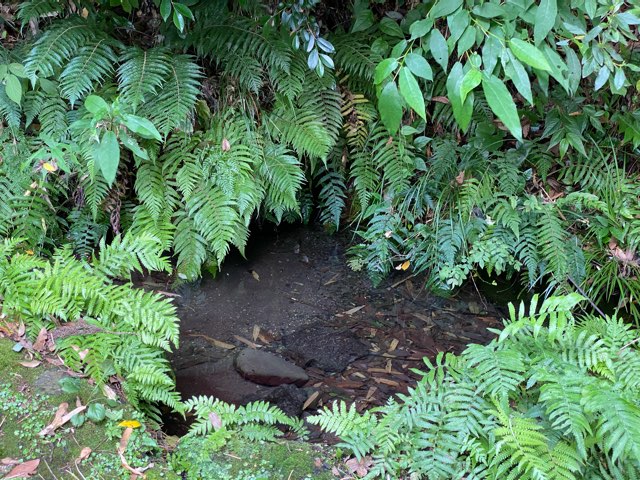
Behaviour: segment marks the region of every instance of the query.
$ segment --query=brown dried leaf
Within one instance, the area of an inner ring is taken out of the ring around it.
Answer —
[[[112,388],[107,385],[103,385],[102,387],[102,391],[106,398],[110,400],[115,400],[117,399],[117,395],[115,391]]]
[[[320,394],[320,392],[319,391],[315,391],[310,395],[304,403],[302,409],[302,410],[306,410],[309,406],[311,406],[316,399],[317,399]]]
[[[257,341],[260,336],[260,332],[261,330],[259,326],[258,325],[254,325],[252,333],[252,338],[254,342]]]
[[[222,420],[220,416],[216,413],[214,412],[210,412],[208,416],[210,422],[216,431],[222,428]]]
[[[356,307],[355,307],[344,312],[342,312],[342,313],[350,316],[356,313],[365,307],[365,305],[361,305]]]
[[[238,335],[234,335],[234,338],[242,343],[246,344],[248,346],[253,349],[257,349],[261,346],[243,337]]]
[[[55,430],[70,421],[72,417],[83,411],[88,407],[84,406],[79,406],[67,414],[68,404],[64,401],[58,408],[58,409],[51,424],[50,424],[43,429],[39,433],[40,436],[44,436],[52,434]]]
[[[33,345],[33,349],[37,351],[43,351],[47,340],[48,334],[47,329],[43,326],[39,333],[37,338]]]
[[[16,465],[20,463],[20,460],[19,460],[12,458],[7,457],[5,458],[0,459],[0,465],[9,466],[11,466]]]
[[[118,450],[117,450],[119,455],[123,455],[128,445],[133,429],[132,427],[127,427],[123,432],[122,436],[119,443]]]
[[[40,365],[41,365],[42,362],[37,360],[33,360],[29,361],[19,362],[19,364],[27,368],[35,368]]]
[[[79,457],[74,462],[79,463],[88,458],[92,452],[92,449],[89,447],[84,447],[81,451]]]
[[[359,460],[352,458],[346,461],[345,463],[350,473],[355,473],[360,476],[364,476],[368,474],[369,469],[373,464],[371,457],[364,457],[363,459]]]
[[[18,336],[22,337],[25,335],[26,329],[24,322],[20,321],[20,323],[17,331],[18,335]]]
[[[39,459],[35,459],[23,463],[17,466],[11,470],[7,476],[5,476],[3,480],[18,478],[26,478],[31,476],[35,474],[39,465],[40,461]]]

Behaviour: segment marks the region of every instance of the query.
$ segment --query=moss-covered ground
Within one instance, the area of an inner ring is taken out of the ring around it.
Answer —
[[[251,443],[232,440],[222,448],[211,448],[204,437],[179,442],[177,448],[167,449],[168,442],[154,424],[145,419],[124,402],[106,399],[100,390],[86,380],[65,376],[60,368],[44,362],[34,368],[28,368],[19,363],[31,360],[23,354],[13,351],[14,342],[0,337],[0,457],[5,465],[0,464],[0,479],[16,466],[10,464],[40,459],[36,478],[49,480],[84,479],[98,480],[129,479],[132,475],[122,465],[117,451],[124,429],[119,423],[126,420],[139,420],[140,426],[134,430],[127,447],[125,458],[132,467],[144,467],[154,464],[145,473],[147,479],[228,480],[329,480],[334,478],[324,458],[330,456],[319,447],[301,442],[285,441],[274,443]],[[50,435],[40,435],[41,430],[51,423],[62,402],[67,402],[69,412],[79,405],[87,405],[89,408],[58,428]],[[81,458],[81,452],[92,451],[86,458]]]

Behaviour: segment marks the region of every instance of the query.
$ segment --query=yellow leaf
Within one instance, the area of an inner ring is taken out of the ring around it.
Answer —
[[[406,271],[410,266],[410,261],[406,261],[401,265],[401,269],[404,271]]]
[[[28,255],[34,255],[34,251],[30,249],[28,249],[24,252]]]
[[[120,427],[131,428],[139,428],[142,424],[136,420],[126,420],[124,421],[123,421],[118,424]]]
[[[49,172],[54,172],[57,170],[57,166],[51,163],[47,162],[46,162],[42,164],[42,167]]]

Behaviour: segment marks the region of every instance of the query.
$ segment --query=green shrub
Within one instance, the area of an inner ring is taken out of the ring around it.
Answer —
[[[343,444],[358,457],[371,456],[375,462],[367,478],[398,478],[402,475],[433,480],[459,478],[571,480],[576,479],[631,479],[640,476],[640,351],[637,344],[639,332],[615,317],[574,317],[571,312],[582,299],[577,293],[561,297],[551,297],[538,306],[535,298],[526,313],[523,304],[517,313],[512,306],[510,318],[489,345],[471,345],[460,356],[439,354],[434,364],[426,359],[427,368],[415,389],[382,407],[358,415],[353,405],[337,404],[311,418],[311,422],[340,437]]]

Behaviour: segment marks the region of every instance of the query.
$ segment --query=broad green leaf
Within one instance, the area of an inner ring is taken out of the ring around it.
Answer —
[[[85,100],[84,107],[91,113],[95,115],[101,113],[105,113],[109,110],[109,106],[105,100],[100,97],[96,95],[89,95]]]
[[[569,93],[569,83],[567,77],[568,66],[554,48],[553,48],[548,45],[544,45],[543,52],[551,68],[550,75]]]
[[[118,140],[115,133],[111,131],[106,131],[99,142],[94,143],[93,154],[94,160],[110,186],[112,185],[115,180],[117,173],[120,157],[120,152]]]
[[[410,107],[422,118],[426,120],[425,106],[423,94],[417,81],[413,74],[411,72],[409,68],[404,67],[400,69],[399,78],[399,89],[402,96]]]
[[[470,49],[474,46],[476,39],[476,28],[472,26],[468,26],[461,37],[458,42],[457,47],[457,51],[458,57],[462,57],[463,53]]]
[[[319,53],[317,49],[313,49],[309,54],[307,59],[307,63],[310,70],[314,69],[318,66],[319,62]]]
[[[616,68],[616,71],[613,82],[613,87],[614,85],[615,89],[620,90],[623,88],[626,81],[626,76],[623,69],[621,68]]]
[[[464,9],[461,9],[453,15],[447,17],[447,24],[449,28],[451,41],[455,42],[461,37],[465,30],[470,24],[470,17],[468,11]]]
[[[485,18],[494,18],[503,15],[505,11],[504,7],[494,3],[486,2],[479,6],[474,7],[472,11],[475,15]]]
[[[192,12],[187,6],[177,2],[174,2],[173,5],[174,9],[182,15],[182,16],[191,20],[194,20],[194,16]]]
[[[152,122],[145,118],[130,114],[125,114],[123,117],[123,123],[128,129],[146,139],[153,139],[161,141],[162,137],[155,127]]]
[[[177,29],[181,32],[183,32],[185,27],[185,21],[183,15],[181,14],[176,10],[174,10],[173,17],[173,22]]]
[[[463,4],[463,0],[436,0],[436,1],[429,14],[431,18],[436,18],[445,17],[451,14],[459,8]]]
[[[0,64],[0,81],[2,81],[7,73],[8,73],[8,65],[4,64]]]
[[[20,78],[26,79],[28,77],[25,72],[24,66],[22,64],[18,63],[12,63],[8,65],[8,70],[16,76]]]
[[[605,85],[609,78],[611,73],[607,66],[603,66],[599,71],[597,77],[596,76],[594,87],[596,91],[603,87]]]
[[[485,72],[492,73],[497,63],[503,49],[503,45],[498,38],[493,35],[489,35],[485,41],[482,51],[482,59]]]
[[[444,37],[438,29],[433,29],[430,35],[429,46],[432,55],[434,59],[442,68],[446,73],[447,69],[449,55],[447,43]]]
[[[106,415],[106,409],[104,405],[100,403],[91,403],[88,408],[86,414],[87,419],[95,423],[100,422],[105,419]]]
[[[446,84],[447,92],[447,96],[452,107],[455,120],[462,131],[466,132],[470,124],[473,112],[474,95],[471,91],[463,103],[460,94],[460,89],[462,80],[464,76],[463,68],[461,62],[456,62],[450,72],[448,76]]]
[[[392,81],[385,85],[379,97],[378,107],[379,109],[382,121],[391,134],[395,134],[398,130],[402,121],[403,107],[402,99],[398,91],[396,83]]]
[[[568,68],[568,81],[569,91],[573,94],[575,94],[579,87],[580,82],[582,77],[582,65],[577,55],[573,49],[566,46],[564,50]]]
[[[530,80],[527,72],[522,64],[509,50],[508,55],[509,60],[505,66],[505,72],[512,81],[519,93],[533,106],[533,100]]]
[[[482,79],[482,85],[485,96],[490,108],[512,134],[518,141],[523,141],[521,124],[516,106],[510,93],[505,85],[500,79],[493,75],[488,75],[485,73]]]
[[[557,0],[541,0],[535,15],[534,32],[534,38],[536,45],[541,44],[555,25],[556,19],[558,13]]]
[[[398,62],[396,58],[388,58],[383,60],[376,66],[374,74],[374,80],[375,84],[379,84],[383,82],[398,66]]]
[[[355,21],[351,29],[351,32],[354,33],[367,30],[369,28],[374,25],[375,21],[374,15],[372,10],[368,8],[368,2],[361,1],[355,3],[354,9],[355,15]]]
[[[160,6],[160,13],[164,21],[166,22],[169,17],[171,13],[171,4],[172,4],[171,0],[162,0]]]
[[[411,35],[411,39],[414,39],[422,37],[428,33],[432,29],[433,25],[433,20],[428,18],[426,19],[418,20],[410,25],[409,30]]]
[[[509,43],[509,47],[515,56],[517,58],[524,63],[532,67],[540,70],[551,71],[551,67],[544,54],[538,48],[531,44],[516,38],[512,38]]]
[[[142,149],[138,143],[133,137],[130,136],[123,130],[119,132],[119,138],[125,148],[129,149],[135,156],[148,161],[149,158],[146,150]]]
[[[467,72],[462,79],[460,83],[460,93],[461,101],[463,104],[466,99],[468,94],[477,87],[481,83],[482,79],[482,74],[479,70],[471,68]]]
[[[433,80],[433,73],[431,67],[425,58],[421,55],[414,53],[409,53],[405,58],[405,63],[414,75],[424,78],[431,81]]]
[[[18,104],[20,104],[22,96],[22,86],[19,79],[15,75],[11,74],[7,74],[5,77],[5,91],[8,97],[13,101]]]
[[[400,26],[393,19],[386,17],[382,19],[379,25],[380,30],[387,35],[400,38],[404,38],[404,34]]]

